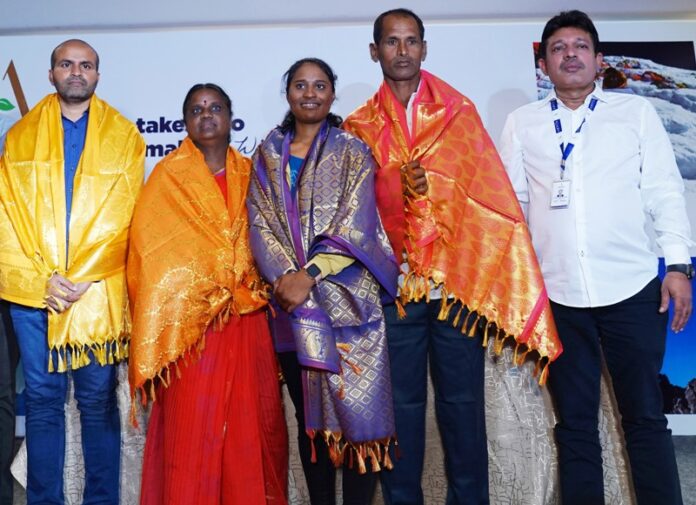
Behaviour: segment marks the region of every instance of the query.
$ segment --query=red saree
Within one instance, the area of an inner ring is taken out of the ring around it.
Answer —
[[[172,380],[168,387],[159,386],[148,426],[141,490],[141,505],[228,505],[285,504],[287,488],[287,434],[280,404],[277,368],[265,313],[259,312],[234,318],[220,331],[207,330],[205,349],[198,360],[180,368],[181,377]]]

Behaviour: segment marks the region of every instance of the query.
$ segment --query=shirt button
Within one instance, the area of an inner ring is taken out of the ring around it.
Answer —
[[[579,254],[581,256],[579,257],[584,257],[585,253],[585,252],[581,250]]]

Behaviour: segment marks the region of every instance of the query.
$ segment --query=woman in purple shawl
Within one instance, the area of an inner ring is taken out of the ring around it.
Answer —
[[[249,212],[251,246],[261,274],[273,285],[273,303],[276,309],[271,323],[277,352],[295,409],[299,428],[299,449],[312,505],[335,503],[334,466],[348,466],[343,476],[344,504],[369,504],[374,490],[375,471],[392,466],[386,449],[395,437],[388,356],[381,300],[395,297],[398,268],[378,217],[374,194],[374,162],[368,146],[340,128],[341,119],[329,112],[335,96],[335,74],[324,61],[308,57],[293,64],[285,75],[287,100],[291,108],[280,127],[273,129],[255,153],[247,204]]]

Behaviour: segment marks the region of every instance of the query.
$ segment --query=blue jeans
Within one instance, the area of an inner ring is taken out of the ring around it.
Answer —
[[[485,425],[484,382],[484,348],[479,334],[474,339],[463,334],[451,324],[460,306],[456,304],[450,312],[449,321],[439,321],[440,299],[429,302],[410,303],[406,306],[407,318],[399,320],[394,304],[384,306],[390,360],[397,436],[401,458],[395,459],[393,470],[380,472],[383,495],[386,505],[423,504],[424,500],[421,484],[425,446],[425,421],[427,398],[427,366],[429,357],[435,395],[436,416],[445,454],[445,468],[448,482],[447,505],[489,504],[487,443]]]
[[[27,505],[60,505],[64,504],[63,485],[63,472],[65,448],[65,426],[64,407],[68,385],[67,373],[48,373],[49,350],[47,344],[47,311],[12,304],[10,311],[20,351],[26,386],[26,421],[28,462]],[[84,504],[119,505],[120,427],[115,394],[116,382],[116,366],[100,366],[92,357],[92,363],[72,372],[76,399],[80,413],[85,472]]]
[[[564,349],[562,354],[550,367],[549,384],[559,416],[555,431],[558,449],[562,501],[564,505],[604,505],[602,460],[598,429],[598,414],[600,403],[600,382],[603,356],[610,374],[623,428],[638,505],[682,505],[682,498],[672,439],[663,410],[662,396],[658,381],[665,350],[667,315],[658,313],[661,281],[656,278],[637,294],[621,302],[609,306],[592,308],[572,308],[552,302],[551,306]]]

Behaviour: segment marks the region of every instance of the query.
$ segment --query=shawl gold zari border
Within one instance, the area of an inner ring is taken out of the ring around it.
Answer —
[[[472,336],[477,327],[485,327],[484,346],[490,336],[495,339],[496,351],[501,350],[504,339],[513,338],[517,343],[519,363],[529,351],[536,351],[540,358],[538,363],[543,369],[538,379],[544,384],[548,371],[547,364],[562,352],[539,267],[522,212],[499,157],[472,103],[446,83],[422,70],[421,83],[413,103],[412,134],[407,127],[406,112],[385,81],[374,96],[347,118],[344,127],[370,145],[379,166],[376,175],[376,194],[381,217],[397,257],[406,252],[409,271],[400,292],[401,304],[428,298],[432,283],[443,288],[441,319],[446,319],[458,300],[469,309],[468,315],[460,319],[461,307],[453,322]],[[411,160],[419,160],[427,173],[429,188],[425,197],[402,197],[400,168]]]
[[[127,357],[130,322],[124,272],[129,228],[133,208],[143,181],[145,145],[135,126],[95,95],[91,97],[85,144],[75,176],[68,247],[66,251],[66,222],[63,138],[60,104],[56,93],[46,97],[9,131],[0,166],[0,297],[11,302],[38,308],[45,307],[46,284],[52,273],[59,273],[74,282],[93,281],[83,297],[63,313],[48,315],[48,347],[57,351],[57,365],[49,360],[49,370],[65,371],[69,364],[74,369],[89,364],[89,350],[101,365]]]
[[[227,204],[217,183],[209,171],[203,155],[187,136],[179,148],[158,163],[146,184],[136,207],[132,225],[127,274],[133,317],[129,375],[132,394],[157,377],[168,385],[170,365],[203,349],[205,331],[213,322],[225,323],[228,317],[250,313],[264,306],[268,296],[254,266],[248,240],[248,224],[245,201],[249,181],[251,161],[229,147],[226,162]],[[154,386],[149,391],[154,399]]]

